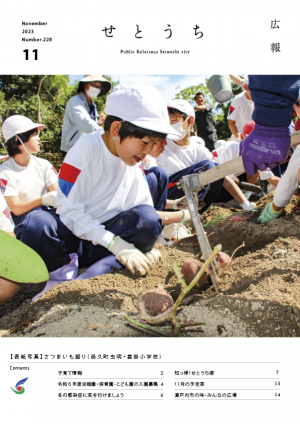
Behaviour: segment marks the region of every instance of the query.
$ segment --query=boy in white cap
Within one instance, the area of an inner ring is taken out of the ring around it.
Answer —
[[[101,75],[85,75],[83,79],[80,80],[77,91],[78,94],[70,99],[67,103],[63,122],[61,146],[62,154],[64,158],[66,154],[79,138],[86,134],[88,134],[98,130],[103,134],[104,132],[102,126],[105,120],[105,114],[102,112],[98,121],[98,114],[95,103],[92,99],[107,94],[111,87],[111,83]]]
[[[181,136],[173,141],[169,140],[163,153],[156,159],[157,165],[165,169],[169,176],[169,182],[168,199],[179,200],[185,193],[177,187],[177,182],[184,176],[206,171],[218,165],[214,159],[212,153],[196,138],[190,136],[190,127],[193,126],[195,113],[193,107],[186,101],[181,99],[177,99],[169,103],[168,107],[170,122],[174,129],[180,132]],[[201,211],[207,210],[212,203],[221,201],[219,195],[223,186],[226,191],[233,197],[243,204],[243,208],[248,210],[248,208],[253,209],[253,207],[247,200],[239,188],[231,178],[227,177],[210,184],[198,193],[198,199],[205,202],[206,206]],[[174,210],[179,208],[176,200],[173,205]]]
[[[210,151],[202,145],[198,138],[190,137],[190,130],[195,121],[195,113],[194,109],[189,102],[181,99],[172,100],[168,105],[168,109],[170,122],[173,128],[180,133],[180,136],[173,140],[167,140],[167,144],[162,154],[156,158],[157,165],[165,169],[169,177],[168,199],[176,200],[184,196],[183,190],[179,189],[176,184],[183,176],[205,171],[215,166],[212,156]],[[223,179],[209,185],[198,193],[198,198],[206,203],[205,210],[209,207],[219,193],[223,183]],[[176,203],[173,208],[177,209]]]
[[[46,205],[52,206],[56,206],[57,182],[57,172],[50,162],[44,159],[32,155],[40,151],[40,141],[38,133],[45,125],[33,123],[29,118],[19,115],[13,115],[5,120],[2,126],[2,130],[5,141],[5,145],[10,158],[0,166],[0,188],[11,211],[14,223],[16,226],[21,223],[27,214],[37,209],[47,209]],[[18,238],[18,230],[16,234]]]
[[[124,86],[118,85],[107,98],[105,110],[107,117],[105,123],[105,132],[102,137],[99,131],[84,136],[75,144],[66,157],[59,174],[59,184],[57,200],[57,215],[37,211],[30,221],[24,222],[24,240],[42,256],[50,272],[66,266],[70,261],[70,254],[75,252],[78,256],[79,266],[89,266],[111,254],[133,273],[143,275],[149,272],[153,264],[157,263],[161,257],[160,253],[153,248],[161,230],[162,222],[154,207],[147,182],[141,175],[140,163],[145,156],[150,153],[154,145],[169,134],[179,135],[170,125],[166,105],[163,98],[155,88],[146,85]]]

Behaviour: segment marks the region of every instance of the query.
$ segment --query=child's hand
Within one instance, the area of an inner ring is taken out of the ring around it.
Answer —
[[[113,241],[108,248],[109,251],[115,255],[117,261],[118,261],[129,270],[132,274],[137,275],[145,275],[150,272],[152,264],[150,260],[147,256],[137,249],[136,249],[134,245],[127,242],[118,236],[113,240]]]
[[[51,191],[42,196],[42,205],[45,206],[47,205],[55,207],[57,206],[56,201],[57,195],[57,191]]]

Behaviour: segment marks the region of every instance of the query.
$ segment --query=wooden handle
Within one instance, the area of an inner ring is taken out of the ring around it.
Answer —
[[[245,172],[242,158],[241,156],[224,163],[203,173],[192,175],[199,181],[197,182],[194,177],[190,182],[192,191],[198,191],[208,184],[218,180],[232,174],[241,173]],[[291,135],[291,147],[294,147],[300,144],[300,130]],[[200,188],[195,186],[199,186],[200,182]]]

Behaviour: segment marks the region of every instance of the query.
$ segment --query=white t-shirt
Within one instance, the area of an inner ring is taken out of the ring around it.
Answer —
[[[246,91],[237,95],[233,100],[230,106],[229,112],[227,118],[227,119],[235,121],[235,124],[239,133],[242,133],[244,127],[246,123],[252,120],[252,116],[254,108],[254,103],[246,98]]]
[[[281,207],[285,207],[290,201],[299,184],[298,179],[298,171],[300,167],[300,148],[297,148],[291,157],[286,171],[281,178],[279,183],[276,189],[273,201],[276,206]]]
[[[201,142],[193,140],[188,146],[181,146],[177,145],[173,140],[167,139],[167,144],[164,151],[160,156],[156,158],[157,166],[164,168],[168,175],[170,176],[179,171],[205,160],[212,160],[213,158],[211,152],[207,148],[203,146]]]
[[[0,166],[0,184],[3,188],[2,191],[4,196],[18,196],[21,202],[24,202],[29,200],[33,200],[40,197],[46,193],[48,187],[57,182],[58,177],[57,172],[50,162],[44,159],[31,155],[29,165],[25,167],[18,165],[12,157]]]
[[[232,141],[229,141],[224,144],[223,144],[212,152],[213,158],[220,164],[222,164],[233,159],[237,158],[239,155],[240,143]],[[260,175],[260,179],[262,180],[266,180],[274,176],[273,172],[268,168],[264,171],[258,171]],[[232,173],[231,177],[234,178],[233,175]]]
[[[191,142],[197,142],[204,146],[205,148],[205,142],[201,137],[195,136],[191,136],[190,139]]]
[[[128,166],[119,158],[110,153],[98,131],[80,138],[68,153],[59,173],[57,200],[57,212],[60,216],[61,221],[79,238],[91,241],[94,245],[98,244],[107,247],[114,235],[105,229],[103,223],[123,212],[142,204],[154,206],[146,178],[144,178],[140,168],[140,163],[133,166]]]
[[[0,193],[0,230],[7,232],[13,232],[14,230],[14,226],[9,209],[3,196],[1,190]]]

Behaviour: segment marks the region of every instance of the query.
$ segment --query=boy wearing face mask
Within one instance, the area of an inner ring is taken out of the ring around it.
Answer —
[[[64,158],[71,147],[75,144],[77,140],[85,134],[88,134],[98,130],[99,130],[102,135],[105,132],[101,126],[105,120],[105,116],[102,112],[99,121],[95,103],[94,103],[92,99],[107,94],[111,87],[111,83],[101,75],[86,75],[80,82],[77,90],[78,94],[70,99],[67,103],[64,118],[62,132],[61,150]]]
[[[184,176],[202,172],[215,167],[216,165],[209,150],[203,146],[202,141],[195,137],[190,137],[190,130],[195,121],[195,112],[193,108],[187,101],[180,99],[176,99],[169,103],[168,108],[170,123],[175,130],[180,133],[180,137],[173,140],[168,139],[164,151],[156,158],[157,166],[164,168],[169,177],[168,199],[175,200],[184,196],[184,192],[177,187],[176,183]],[[207,209],[218,195],[221,189],[224,180],[222,179],[208,185],[198,193],[199,200],[203,200],[206,204],[202,211]]]
[[[168,107],[170,122],[174,129],[180,133],[181,137],[175,140],[169,140],[164,152],[156,159],[158,165],[165,169],[169,177],[169,182],[168,199],[177,199],[185,194],[182,189],[178,189],[176,183],[184,176],[206,171],[218,165],[215,161],[212,154],[207,148],[203,146],[203,140],[198,137],[190,137],[190,128],[193,124],[195,119],[195,113],[193,107],[185,100],[177,99],[169,103]],[[197,194],[199,199],[207,204],[201,211],[205,211],[214,202],[218,202],[222,201],[221,191],[222,187],[235,199],[241,204],[244,210],[252,210],[255,205],[249,202],[243,193],[230,177],[225,178],[212,183],[207,186]],[[172,209],[177,209],[176,202]]]

